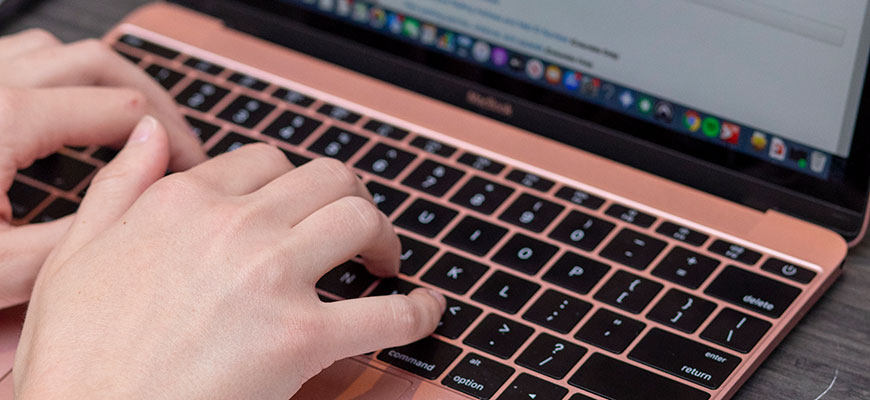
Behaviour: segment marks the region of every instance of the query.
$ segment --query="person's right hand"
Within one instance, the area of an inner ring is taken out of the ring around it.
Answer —
[[[167,162],[167,136],[153,118],[145,118],[120,154],[97,175],[68,233],[44,265],[37,280],[27,314],[13,374],[17,399],[76,398],[105,399],[230,399],[249,398],[286,400],[308,379],[338,359],[417,340],[433,332],[445,308],[444,297],[425,288],[407,294],[323,303],[315,293],[314,284],[329,269],[359,254],[371,273],[383,277],[398,273],[400,244],[389,221],[373,204],[365,188],[350,168],[332,159],[318,159],[294,170],[279,150],[262,144],[248,146],[215,158],[185,172],[161,178]]]

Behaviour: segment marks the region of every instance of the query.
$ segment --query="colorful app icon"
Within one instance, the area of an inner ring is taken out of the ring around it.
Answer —
[[[730,144],[737,145],[739,142],[740,133],[740,129],[739,125],[727,122],[722,122],[721,127],[720,135],[720,139],[725,142]]]
[[[517,73],[521,73],[525,71],[526,66],[527,62],[523,56],[515,54],[511,54],[509,58],[508,65],[512,71]]]
[[[387,20],[387,26],[390,31],[395,34],[401,34],[403,27],[403,20],[404,18],[400,15],[389,12]]]
[[[634,100],[634,96],[631,91],[627,90],[625,90],[620,94],[619,99],[620,103],[622,107],[627,109],[631,107],[634,103],[635,99]]]
[[[387,23],[387,16],[386,12],[382,9],[378,8],[372,8],[370,12],[371,15],[370,24],[373,27],[379,29],[383,28]]]
[[[498,47],[494,47],[491,52],[491,60],[494,65],[499,66],[503,66],[507,64],[509,57],[506,49]]]
[[[337,0],[336,7],[336,13],[341,16],[346,17],[352,14],[352,4],[351,0]]]
[[[788,159],[797,163],[800,168],[808,168],[808,163],[809,155],[807,151],[801,149],[793,148],[788,151]]]
[[[471,48],[473,43],[473,39],[467,36],[463,35],[457,35],[456,38],[456,55],[464,58],[470,56]]]
[[[452,52],[455,49],[454,36],[452,32],[443,32],[440,36],[437,42],[437,47],[443,50]]]
[[[418,39],[420,35],[420,22],[412,18],[405,18],[403,28],[403,32],[404,36],[414,40]]]
[[[810,168],[813,172],[820,173],[824,172],[828,160],[828,156],[818,151],[813,151],[811,154],[810,164]]]
[[[673,106],[669,102],[663,101],[659,101],[655,103],[654,112],[654,117],[661,122],[666,123],[672,123],[674,115]]]
[[[753,148],[757,151],[764,151],[768,143],[767,136],[763,133],[755,131],[751,137],[750,142]]]
[[[785,159],[787,151],[787,147],[784,141],[777,137],[773,137],[770,143],[769,154],[770,158],[780,161],[786,160]]]
[[[653,107],[653,103],[651,99],[642,95],[637,102],[637,107],[639,112],[643,114],[651,114]]]
[[[720,133],[720,124],[719,120],[713,117],[708,117],[702,120],[702,131],[704,135],[710,138],[716,138]]]
[[[545,71],[545,78],[547,82],[554,85],[558,85],[561,81],[562,77],[562,73],[560,68],[554,65],[548,65]]]
[[[583,76],[581,80],[581,94],[587,97],[593,98],[598,97],[599,91],[600,93],[601,83],[600,79],[594,78],[587,76]]]
[[[421,37],[420,39],[422,43],[431,45],[435,43],[437,39],[437,29],[434,25],[424,24],[421,29]]]
[[[489,61],[491,52],[491,48],[489,44],[483,41],[478,41],[473,44],[472,50],[472,54],[475,60],[482,63]]]
[[[355,2],[354,6],[352,19],[358,22],[364,23],[369,21],[369,10],[368,6],[364,3],[360,2]]]
[[[692,110],[690,110],[685,112],[683,120],[683,124],[685,128],[691,132],[696,132],[700,129],[701,125],[701,118],[699,114]]]
[[[574,91],[578,91],[582,77],[580,73],[567,70],[569,71],[565,71],[563,79],[563,85],[567,90]]]
[[[535,59],[530,59],[526,64],[525,70],[529,78],[537,80],[542,78],[544,74],[544,66],[541,60]]]

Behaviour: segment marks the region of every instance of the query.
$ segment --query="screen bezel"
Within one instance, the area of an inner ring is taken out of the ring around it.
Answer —
[[[759,210],[773,209],[830,228],[851,241],[861,232],[870,185],[870,138],[855,134],[848,158],[831,161],[843,164],[841,182],[832,183],[672,131],[578,99],[511,78],[478,65],[327,17],[298,6],[273,0],[224,0],[220,1],[174,0],[179,3],[222,19],[227,26],[478,113]],[[514,112],[511,116],[496,114],[478,108],[466,102],[466,93],[471,89],[512,104]],[[866,84],[862,91],[855,132],[865,131],[870,125],[870,91]],[[643,132],[644,139],[631,132]]]

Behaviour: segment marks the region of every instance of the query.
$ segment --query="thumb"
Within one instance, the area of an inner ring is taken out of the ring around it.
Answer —
[[[0,231],[0,279],[0,309],[27,301],[30,297],[35,279],[40,268],[49,254],[63,237],[71,224],[74,217],[70,216],[47,223],[32,224]]]

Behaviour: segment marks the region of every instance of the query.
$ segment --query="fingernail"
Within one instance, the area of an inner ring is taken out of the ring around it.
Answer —
[[[129,138],[127,143],[141,143],[147,141],[157,129],[157,121],[151,115],[147,115],[143,117],[134,129]]]
[[[432,289],[426,288],[427,293],[437,300],[439,304],[440,304],[442,309],[446,309],[446,300],[444,296],[444,295],[437,291]]]

